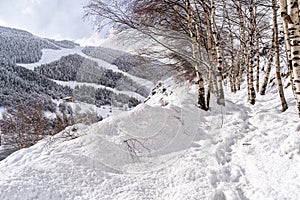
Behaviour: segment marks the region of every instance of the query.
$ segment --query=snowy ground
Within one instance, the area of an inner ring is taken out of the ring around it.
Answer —
[[[4,107],[0,107],[0,119],[2,119],[3,111],[4,113],[5,109]]]
[[[278,94],[270,93],[263,97],[259,96],[255,106],[248,105],[245,100],[245,91],[239,92],[235,95],[227,95],[226,109],[213,104],[210,112],[201,111],[195,107],[196,97],[196,88],[191,88],[186,85],[176,86],[169,80],[162,85],[146,103],[138,106],[131,111],[104,120],[91,126],[77,125],[74,133],[71,129],[52,138],[48,138],[29,148],[20,150],[0,162],[0,199],[63,199],[142,200],[197,200],[201,199],[220,200],[266,200],[283,199],[296,200],[300,199],[300,138],[298,130],[298,117],[295,111],[295,105],[289,103],[290,107],[285,113],[280,113],[280,106]],[[293,100],[292,95],[288,94],[288,103]]]
[[[69,103],[69,104],[72,108],[72,110],[79,114],[93,113],[93,112],[97,113],[98,116],[102,116],[102,118],[105,118],[117,115],[123,112],[128,110],[127,106],[123,108],[106,105],[100,107],[96,107],[95,105],[82,102],[75,102],[73,103]]]
[[[83,47],[77,46],[76,47],[72,49],[66,48],[60,48],[59,50],[47,49],[43,49],[42,52],[42,56],[39,62],[34,63],[30,64],[25,64],[19,63],[17,64],[25,68],[32,70],[36,67],[42,65],[42,64],[46,64],[60,59],[61,57],[76,53],[79,53],[84,54],[81,52],[82,48]]]

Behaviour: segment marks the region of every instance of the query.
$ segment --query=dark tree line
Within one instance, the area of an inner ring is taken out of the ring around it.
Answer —
[[[109,69],[104,68],[98,65],[98,63],[89,59],[83,57],[77,54],[65,56],[59,60],[37,67],[34,71],[38,73],[46,76],[47,78],[64,81],[73,81],[82,82],[93,83],[117,89],[123,91],[130,91],[135,92],[145,97],[151,92],[145,87],[137,83],[129,77],[126,76],[119,72],[115,72]]]
[[[93,87],[82,85],[84,86],[76,86],[74,90],[73,91],[73,96],[79,101],[85,102],[91,104],[93,104],[99,107],[106,105],[110,105],[114,106],[121,107],[126,104],[129,108],[134,107],[140,103],[142,103],[140,101],[133,97],[129,96],[125,94],[117,94],[112,91],[109,90],[104,88],[97,88],[97,89]]]
[[[42,53],[41,49],[58,49],[58,47],[51,43],[47,40],[42,38],[37,37],[26,31],[10,28],[0,27],[0,44],[1,48],[0,55],[0,63],[32,63],[37,62],[41,59]]]
[[[0,65],[0,107],[12,107],[17,104],[23,102],[35,100],[38,100],[42,102],[47,106],[51,107],[52,99],[60,99],[66,96],[70,96],[72,94],[72,90],[68,87],[64,87],[59,85],[43,76],[36,73],[32,71],[19,66],[13,65]]]

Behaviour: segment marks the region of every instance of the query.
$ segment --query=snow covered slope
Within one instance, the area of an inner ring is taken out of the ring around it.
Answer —
[[[279,101],[277,95],[271,93],[263,97],[258,97],[256,106],[250,107],[242,98],[245,92],[241,91],[235,95],[227,96],[226,108],[222,108],[215,104],[212,105],[212,110],[208,112],[200,111],[195,105],[197,88],[184,84],[176,85],[171,79],[158,85],[149,100],[130,111],[104,120],[91,126],[77,125],[51,138],[46,139],[31,147],[17,152],[0,162],[0,199],[66,199],[139,200],[143,199],[164,200],[197,200],[201,199],[220,200],[243,200],[300,199],[300,158],[299,154],[300,144],[300,138],[297,125],[297,115],[292,108],[283,114],[279,112]],[[292,95],[288,93],[288,102],[292,101]]]
[[[58,49],[58,47],[52,43],[45,39],[35,36],[29,32],[17,29],[5,27],[0,26],[0,42],[1,46],[0,57],[0,62],[5,64],[9,63],[11,64],[17,62],[29,63],[36,62],[41,58],[42,54],[41,50],[45,48],[52,49]]]

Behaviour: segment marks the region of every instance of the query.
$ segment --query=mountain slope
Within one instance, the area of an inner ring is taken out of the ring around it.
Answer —
[[[1,46],[0,57],[0,61],[3,63],[30,63],[37,62],[41,58],[42,54],[41,50],[46,48],[51,49],[58,49],[58,47],[46,40],[35,36],[28,32],[22,30],[4,27],[0,27],[0,42]]]
[[[98,65],[98,63],[87,58],[85,58],[77,54],[72,54],[67,56],[64,56],[58,60],[35,68],[34,71],[47,77],[51,79],[63,81],[73,81],[89,83],[94,83],[100,85],[106,86],[111,88],[115,88],[121,91],[128,91],[135,92],[145,97],[149,94],[149,89],[144,86],[140,85],[130,78],[119,72],[115,72],[110,69],[107,69]]]
[[[279,102],[272,93],[263,97],[259,96],[257,104],[253,107],[249,107],[243,99],[245,91],[240,91],[235,95],[228,96],[225,109],[213,103],[211,112],[204,112],[195,107],[197,88],[185,84],[177,85],[170,80],[159,85],[146,103],[138,106],[131,111],[118,116],[106,119],[89,127],[77,124],[76,129],[69,128],[67,132],[42,141],[32,147],[17,152],[0,162],[0,199],[7,199],[81,199],[89,199],[116,200],[121,199],[188,200],[192,199],[231,200],[300,199],[300,174],[299,170],[300,164],[299,145],[300,137],[293,119],[297,119],[297,115],[292,108],[285,113],[278,113]],[[293,100],[292,94],[288,92],[288,102]],[[265,106],[265,110],[260,109]]]
[[[0,26],[0,42],[1,46],[0,57],[0,63],[32,63],[37,62],[41,59],[42,55],[42,49],[48,49],[57,50],[61,48],[73,48],[79,44],[67,40],[59,41],[53,40],[36,36],[26,31],[18,29],[11,28]]]
[[[135,55],[125,52],[107,48],[101,47],[86,47],[81,51],[89,56],[103,60],[109,63],[118,67],[118,69],[132,75],[149,80],[155,83],[161,80],[164,80],[172,75],[172,71],[166,64],[162,63],[157,60],[146,57]]]
[[[87,124],[124,111],[134,107],[144,100],[150,92],[154,84],[153,81],[138,77],[121,70],[117,66],[100,59],[94,58],[87,55],[82,52],[83,47],[71,41],[57,41],[36,36],[26,31],[4,27],[0,27],[0,43],[3,48],[1,48],[0,57],[0,119],[5,115],[5,119],[11,118],[13,110],[19,106],[25,107],[28,110],[36,110],[38,105],[42,104],[42,113],[53,122],[50,129],[55,127],[55,119],[60,113],[60,105],[69,106],[73,108],[72,115],[73,121],[80,121]],[[5,121],[1,124],[2,134],[0,131],[0,157],[4,158],[7,154],[2,152],[4,148],[10,148],[10,146],[4,146],[9,143],[4,138],[5,134],[3,130],[13,130],[5,127],[9,122]],[[18,135],[13,133],[8,133],[5,135]],[[107,49],[106,48],[108,54],[113,50]],[[67,100],[62,99],[66,97],[72,97]],[[71,99],[73,103],[65,103]],[[12,120],[16,120],[21,117],[18,116]],[[32,123],[28,121],[28,127]],[[123,55],[128,53],[121,52]]]
[[[71,88],[61,86],[43,76],[36,73],[32,71],[19,66],[13,65],[8,65],[2,64],[0,67],[0,107],[4,107],[8,106],[13,107],[20,103],[24,103],[32,101],[38,102],[39,101],[46,103],[47,102],[51,102],[52,99],[60,99],[71,95]]]

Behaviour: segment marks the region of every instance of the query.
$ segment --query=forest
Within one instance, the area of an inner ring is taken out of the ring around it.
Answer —
[[[143,86],[137,83],[133,80],[119,72],[115,72],[109,69],[106,69],[98,65],[98,63],[89,59],[83,57],[77,54],[72,55],[64,56],[60,59],[56,61],[40,66],[34,69],[35,72],[44,75],[48,78],[56,80],[65,81],[75,81],[80,82],[93,83],[121,90],[128,91],[136,92],[145,97],[149,94],[149,91]]]
[[[135,76],[139,77],[155,82],[166,79],[174,74],[172,69],[167,65],[152,57],[139,55],[140,54],[133,54],[122,51],[120,51],[113,49],[101,47],[96,47],[88,46],[83,49],[82,52],[89,56],[99,59],[101,59],[107,62],[117,66],[119,70],[121,70]]]

